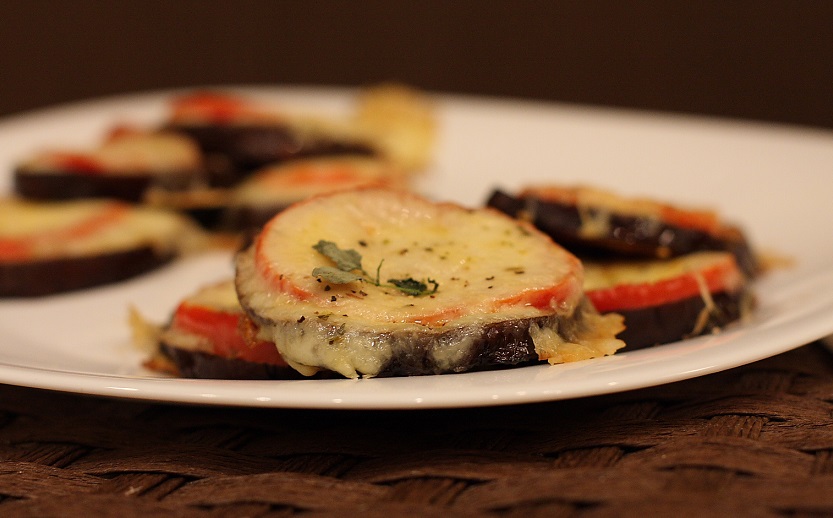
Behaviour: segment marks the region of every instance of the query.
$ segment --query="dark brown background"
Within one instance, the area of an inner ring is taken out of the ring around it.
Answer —
[[[13,113],[58,102],[140,90],[196,85],[242,83],[358,85],[383,80],[401,80],[430,90],[526,97],[561,101],[699,113],[833,127],[833,103],[829,100],[833,81],[833,1],[712,0],[692,2],[630,1],[383,1],[196,1],[40,1],[10,0],[0,5],[0,114]]]

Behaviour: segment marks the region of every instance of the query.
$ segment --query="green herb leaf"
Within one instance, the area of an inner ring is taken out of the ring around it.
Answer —
[[[317,244],[313,245],[314,249],[334,262],[339,270],[346,272],[357,270],[362,270],[361,262],[362,258],[358,252],[352,249],[344,250],[340,249],[336,244],[330,241],[320,240]]]
[[[329,266],[324,266],[322,267],[317,267],[312,271],[312,275],[333,284],[345,284],[364,279],[361,275]]]
[[[416,293],[421,293],[427,290],[427,285],[412,278],[407,278],[405,279],[390,279],[386,281],[392,284],[401,291],[409,294]]]
[[[421,296],[435,293],[438,288],[438,283],[432,279],[428,279],[427,282],[433,285],[433,290],[429,292],[427,284],[412,278],[408,278],[404,279],[389,279],[387,282],[391,284],[402,292],[412,296]]]
[[[362,256],[354,249],[342,250],[333,241],[319,240],[312,248],[331,260],[335,263],[336,267],[328,266],[317,267],[312,270],[312,275],[331,284],[345,284],[357,281],[367,282],[376,286],[394,288],[410,296],[421,296],[435,293],[438,289],[438,283],[434,280],[429,278],[426,282],[418,281],[412,278],[400,279],[389,279],[387,284],[380,283],[380,272],[384,260],[380,261],[376,269],[376,276],[374,280],[361,266]],[[432,285],[433,289],[429,291],[428,284]]]

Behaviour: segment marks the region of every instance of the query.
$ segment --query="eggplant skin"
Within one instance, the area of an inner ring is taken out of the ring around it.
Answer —
[[[276,215],[286,209],[290,205],[282,204],[278,204],[271,206],[262,206],[258,207],[250,206],[231,206],[226,209],[222,215],[219,224],[221,228],[232,231],[258,231],[270,220]]]
[[[727,251],[735,256],[742,271],[750,277],[758,276],[760,269],[756,256],[740,231],[732,229],[724,239],[700,230],[681,227],[642,217],[615,213],[610,214],[606,235],[591,239],[581,236],[582,218],[576,206],[533,199],[519,198],[496,189],[487,200],[486,205],[513,217],[523,217],[531,219],[531,223],[570,250],[580,256],[593,256],[613,254],[636,257],[670,258],[704,250]]]
[[[86,174],[69,171],[30,171],[24,168],[17,168],[14,173],[14,189],[17,194],[25,198],[35,200],[65,200],[91,198],[111,198],[131,202],[141,202],[148,188],[155,186],[176,190],[185,189],[194,177],[194,172],[171,173],[163,175],[157,174]]]
[[[391,377],[439,374],[453,372],[468,372],[521,366],[541,363],[529,332],[533,319],[499,322],[483,326],[468,353],[451,371],[439,368],[431,358],[432,348],[439,347],[438,342],[415,338],[409,348],[401,348],[382,369],[376,377]],[[556,317],[540,317],[534,320],[544,323]],[[560,330],[569,325],[564,318],[559,320],[565,324]]]
[[[201,379],[272,380],[311,379],[289,367],[243,360],[225,358],[203,352],[183,349],[164,343],[160,343],[159,352],[176,366],[179,377]],[[327,377],[327,373],[319,373],[314,378]]]
[[[711,294],[714,305],[703,326],[694,333],[698,320],[706,305],[700,296],[691,297],[674,302],[645,308],[614,311],[624,317],[626,329],[616,336],[625,342],[624,352],[673,342],[718,331],[722,327],[740,319],[751,302],[749,293],[744,290],[735,293],[722,292]]]
[[[162,342],[158,351],[175,365],[179,376],[187,378],[214,379],[238,379],[261,380],[343,378],[340,374],[328,371],[320,371],[311,377],[303,375],[290,367],[220,357],[206,352],[187,350]],[[542,363],[538,358],[528,332],[529,322],[515,322],[487,326],[474,351],[459,367],[460,372],[497,369]],[[416,347],[408,354],[401,354],[391,360],[377,377],[394,377],[433,374],[439,373],[428,357],[428,348]]]
[[[113,198],[133,202],[140,201],[145,192],[150,186],[153,180],[150,175],[138,175],[124,176],[79,174],[65,171],[43,172],[30,172],[24,169],[17,169],[14,174],[14,189],[16,193],[25,198],[36,200],[63,200],[87,198]]]
[[[300,136],[288,126],[274,125],[227,125],[171,124],[165,129],[183,134],[195,140],[206,155],[221,156],[228,160],[233,171],[227,181],[233,183],[240,180],[250,172],[263,166],[306,157],[338,155],[352,155],[373,156],[378,154],[377,150],[364,142],[340,140],[324,136],[306,137]]]
[[[503,322],[486,326],[471,353],[457,367],[454,372],[465,372],[506,368],[545,363],[538,359],[528,329],[530,323],[528,319],[523,321]],[[223,358],[206,352],[187,350],[162,342],[158,351],[176,366],[179,376],[188,378],[276,380],[283,379],[312,379],[289,367],[266,364],[237,359]],[[429,357],[430,349],[425,342],[417,342],[412,349],[393,358],[376,377],[395,377],[436,374],[441,373]],[[321,371],[311,377],[315,379],[328,378],[344,378],[339,374],[328,371]]]
[[[0,297],[37,297],[61,293],[113,283],[131,278],[158,268],[174,259],[174,254],[162,254],[147,245],[133,249],[104,253],[89,256],[69,257],[18,262],[0,262]]]

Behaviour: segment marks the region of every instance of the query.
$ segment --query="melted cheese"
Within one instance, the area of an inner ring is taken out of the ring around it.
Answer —
[[[257,266],[266,283],[278,281],[289,291],[333,311],[376,321],[383,314],[392,322],[444,323],[470,313],[488,313],[516,305],[536,310],[571,311],[581,295],[582,270],[577,259],[537,231],[493,211],[473,211],[450,205],[428,203],[414,196],[392,191],[361,190],[318,199],[283,213],[267,225],[257,244]],[[378,275],[382,285],[390,280],[411,278],[428,283],[429,279],[439,284],[437,295],[414,297],[405,295],[395,288],[364,282],[334,285],[311,275],[315,268],[333,265],[330,260],[312,248],[321,239],[335,242],[341,249],[354,249],[362,255],[362,263],[371,281]]]
[[[436,138],[436,122],[433,107],[428,99],[419,92],[403,86],[395,85],[382,85],[366,91],[360,100],[354,122],[357,131],[365,135],[381,149],[387,157],[409,170],[418,170],[427,166],[431,159],[431,154]]]
[[[404,174],[397,167],[386,161],[374,158],[341,157],[298,160],[266,168],[256,174],[235,188],[231,202],[235,206],[285,206],[315,195],[353,188],[384,185],[394,186],[403,182]]]
[[[152,133],[136,132],[123,135],[105,142],[96,149],[79,153],[98,164],[102,173],[132,174],[163,174],[175,172],[192,172],[201,167],[202,155],[195,142],[184,136],[171,133]],[[31,173],[43,172],[50,173],[67,169],[67,165],[62,161],[62,152],[45,151],[34,156],[23,164],[21,168]]]
[[[621,341],[613,337],[624,330],[623,318],[619,315],[614,313],[600,315],[594,312],[585,310],[582,317],[585,321],[580,339],[567,340],[559,332],[558,327],[548,327],[537,325],[531,325],[529,331],[540,359],[546,359],[549,363],[554,364],[585,360],[613,354],[625,344]]]
[[[661,261],[654,260],[624,261],[612,263],[599,263],[585,262],[584,288],[585,292],[622,285],[632,285],[649,284],[715,268],[722,268],[726,273],[721,276],[719,288],[728,291],[738,290],[743,283],[743,278],[739,271],[734,258],[729,252],[700,252]],[[710,291],[702,277],[697,277],[701,290]]]
[[[179,252],[200,248],[206,236],[191,221],[179,215],[165,211],[138,207],[111,201],[85,201],[42,203],[15,201],[6,201],[0,205],[0,239],[6,238],[25,242],[32,259],[92,255],[149,246],[162,253]]]

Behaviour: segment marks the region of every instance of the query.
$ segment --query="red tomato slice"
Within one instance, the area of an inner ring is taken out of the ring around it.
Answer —
[[[701,295],[701,291],[704,287],[711,293],[735,290],[743,281],[742,275],[732,257],[728,259],[696,271],[683,273],[674,277],[658,280],[654,282],[634,283],[635,284],[624,283],[605,288],[587,290],[586,295],[599,312],[606,312],[651,307],[674,302]]]
[[[348,165],[340,164],[331,166],[303,164],[287,171],[283,174],[266,176],[264,184],[276,187],[294,187],[317,186],[336,188],[332,185],[358,181],[363,177]]]
[[[93,235],[103,230],[108,226],[116,223],[128,214],[129,206],[121,203],[108,203],[91,216],[79,221],[68,227],[52,229],[18,237],[0,237],[0,261],[21,261],[31,259],[37,252],[39,245],[45,243],[70,243]]]
[[[216,123],[228,123],[234,121],[243,114],[253,111],[253,107],[245,99],[219,93],[209,92],[199,92],[176,99],[173,103],[173,119],[187,119],[194,118]]]
[[[223,311],[208,307],[183,302],[177,309],[173,318],[172,327],[209,339],[213,346],[213,354],[228,359],[239,359],[254,362],[265,363],[283,366],[287,365],[276,348],[274,344],[264,341],[254,340],[247,337],[243,330],[243,326],[247,323],[246,316],[239,312]]]
[[[681,209],[666,205],[662,205],[660,211],[662,220],[669,224],[691,229],[700,230],[712,234],[717,234],[720,230],[722,225],[716,213],[706,210]]]
[[[48,160],[53,164],[55,168],[61,171],[89,174],[103,174],[105,169],[104,166],[99,160],[92,156],[83,153],[65,152],[50,152],[47,156]]]
[[[577,205],[583,196],[594,193],[608,197],[613,200],[617,200],[625,207],[630,206],[635,214],[648,213],[653,215],[667,224],[691,229],[700,230],[712,234],[717,234],[723,227],[715,211],[684,207],[680,207],[648,199],[630,198],[622,197],[605,191],[575,187],[566,187],[549,185],[530,187],[522,191],[519,196],[537,198],[550,202],[567,205]],[[604,204],[599,207],[605,209]]]
[[[145,133],[145,131],[135,126],[127,124],[120,124],[112,126],[103,140],[106,142],[112,142],[122,138]]]
[[[10,262],[18,260],[24,260],[29,258],[32,253],[32,243],[26,239],[0,238],[0,261],[6,261]]]

